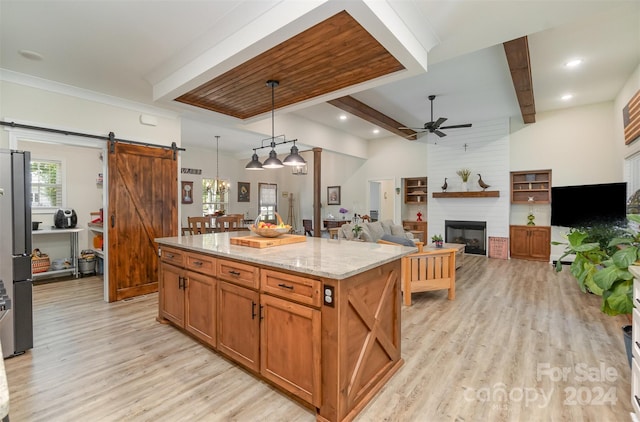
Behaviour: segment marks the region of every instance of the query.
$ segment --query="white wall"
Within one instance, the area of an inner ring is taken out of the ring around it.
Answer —
[[[480,173],[484,182],[490,185],[489,190],[499,191],[499,198],[434,198],[430,194],[428,200],[428,237],[438,234],[445,236],[445,220],[458,220],[487,222],[487,237],[509,237],[509,215],[510,201],[509,178],[509,131],[508,118],[494,121],[474,123],[472,128],[456,131],[450,130],[447,137],[435,140],[429,145],[428,164],[428,192],[440,192],[446,176],[448,185],[448,192],[462,191],[462,181],[455,171],[466,167],[472,171],[467,185],[470,191],[478,191],[482,190],[478,183]]]
[[[0,116],[3,120],[29,124],[102,136],[108,136],[109,132],[113,132],[117,138],[165,145],[169,145],[173,142],[180,146],[180,119],[172,113],[94,93],[54,83],[41,83],[38,88],[27,85],[0,80]],[[157,126],[149,126],[140,124],[140,115],[153,113],[158,121]],[[5,131],[0,131],[0,147],[8,148],[8,139]],[[26,79],[25,83],[35,82]]]

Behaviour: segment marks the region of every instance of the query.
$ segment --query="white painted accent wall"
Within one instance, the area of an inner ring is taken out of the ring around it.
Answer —
[[[428,178],[428,238],[437,233],[445,237],[444,220],[457,220],[487,222],[487,237],[509,237],[509,227],[510,192],[509,187],[509,123],[507,118],[493,121],[474,123],[473,127],[468,129],[454,129],[447,131],[448,136],[434,140],[436,135],[429,135],[430,141],[427,158]],[[497,198],[433,198],[432,192],[440,192],[446,176],[449,187],[448,192],[462,191],[462,182],[456,171],[465,167],[472,171],[468,184],[468,191],[480,191],[478,172],[484,181],[491,186],[486,190],[497,190],[501,195]]]

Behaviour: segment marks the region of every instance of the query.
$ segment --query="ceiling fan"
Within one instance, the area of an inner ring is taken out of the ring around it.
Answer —
[[[445,126],[441,126],[448,118],[441,117],[436,121],[434,121],[433,116],[433,101],[436,96],[434,95],[429,95],[428,98],[431,104],[431,121],[423,125],[425,126],[421,128],[401,127],[398,129],[407,129],[411,130],[418,131],[418,133],[425,133],[423,132],[435,133],[438,137],[443,137],[447,135],[440,130],[458,128],[465,128],[473,126],[471,123],[455,125]]]

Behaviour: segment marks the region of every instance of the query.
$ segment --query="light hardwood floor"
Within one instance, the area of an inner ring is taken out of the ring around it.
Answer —
[[[623,317],[609,317],[599,312],[599,298],[580,292],[567,269],[557,275],[549,264],[517,260],[500,260],[468,255],[458,273],[455,302],[446,300],[446,291],[413,294],[413,306],[402,311],[402,354],[406,363],[356,419],[365,421],[629,421],[630,403],[630,370],[626,358],[621,328],[628,320]],[[92,277],[34,286],[35,348],[26,354],[5,361],[10,391],[10,418],[15,421],[314,421],[315,414],[170,326],[157,323],[157,294],[111,304],[103,303],[101,279]]]

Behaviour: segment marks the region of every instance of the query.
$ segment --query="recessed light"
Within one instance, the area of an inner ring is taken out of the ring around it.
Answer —
[[[582,60],[580,59],[573,59],[565,63],[565,66],[569,68],[573,68],[579,66],[582,62]]]
[[[44,57],[39,53],[34,51],[28,50],[26,50],[22,49],[24,50],[19,50],[19,54],[25,58],[30,60],[39,61],[43,60]]]
[[[565,101],[569,100],[573,98],[573,95],[571,94],[566,94],[562,96],[561,99]]]
[[[379,129],[375,128],[377,129],[373,129],[373,133],[376,134],[378,134],[380,132]]]
[[[347,116],[343,114],[339,116],[339,119],[342,120],[346,120],[347,118]]]

